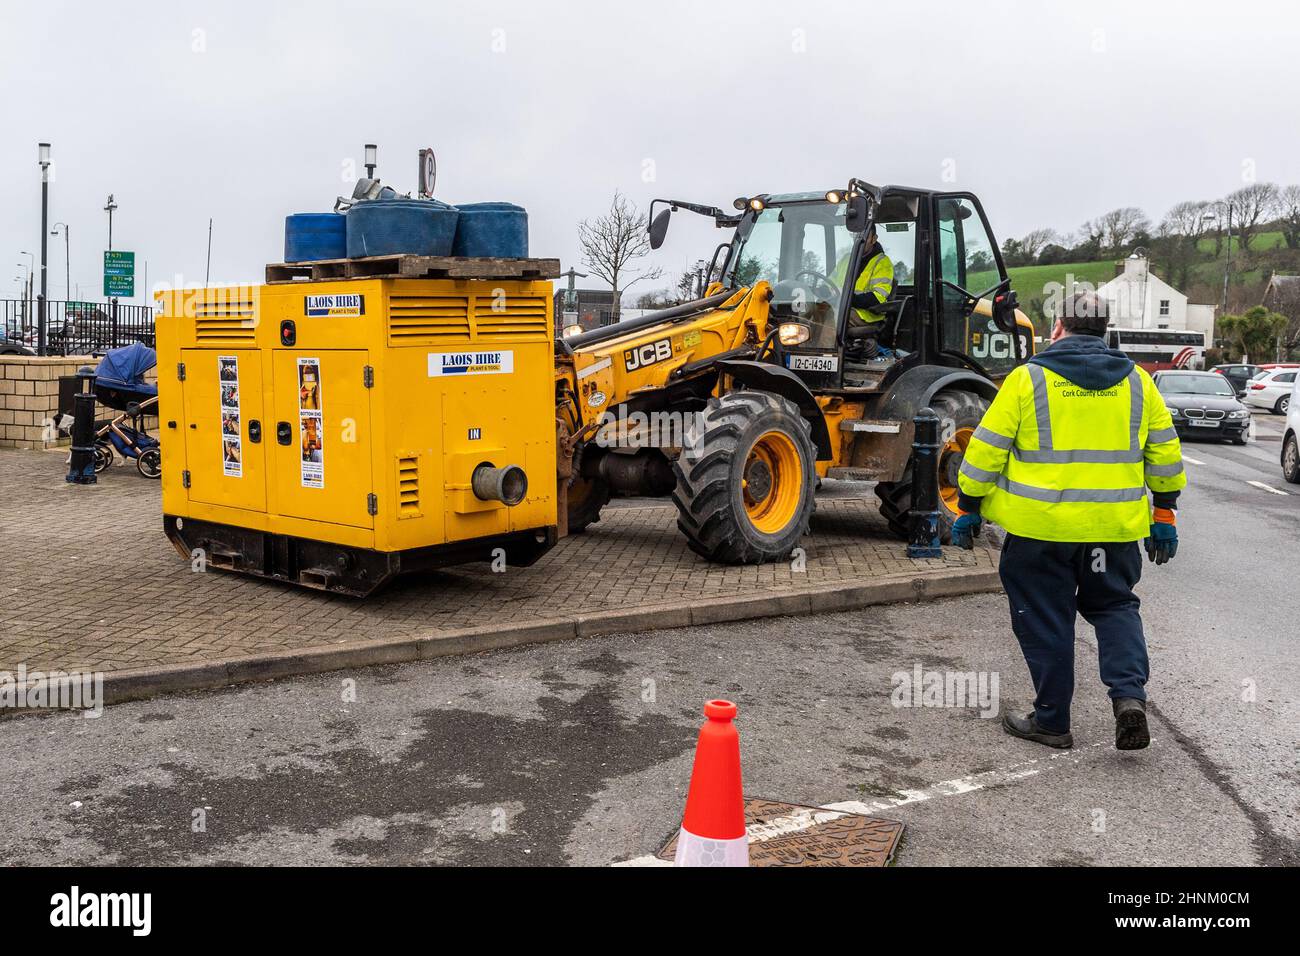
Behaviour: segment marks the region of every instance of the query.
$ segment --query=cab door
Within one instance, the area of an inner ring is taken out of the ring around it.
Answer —
[[[273,354],[274,404],[271,432],[276,509],[280,515],[369,529],[375,526],[368,499],[372,492],[370,377],[365,350],[276,350]]]
[[[181,384],[184,408],[184,425],[190,501],[262,512],[266,511],[265,442],[263,416],[262,352],[255,350],[232,350],[184,349],[181,353],[185,371]]]
[[[935,258],[934,269],[938,325],[936,332],[938,351],[958,355],[982,369],[991,379],[1000,380],[1032,354],[1032,326],[1012,333],[1001,330],[993,319],[991,293],[1007,278],[1001,255],[978,201],[970,194],[957,193],[935,196]]]

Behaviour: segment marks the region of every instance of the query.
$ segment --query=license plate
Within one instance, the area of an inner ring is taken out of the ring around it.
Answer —
[[[788,359],[788,368],[795,371],[804,371],[828,373],[835,373],[838,368],[838,356],[791,355]]]
[[[1216,421],[1194,420],[1190,420],[1189,424],[1195,427],[1208,427],[1212,428],[1217,427],[1219,423]]]

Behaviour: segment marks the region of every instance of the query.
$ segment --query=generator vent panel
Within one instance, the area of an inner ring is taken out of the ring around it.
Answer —
[[[256,337],[256,310],[254,301],[209,301],[197,300],[195,304],[194,332],[196,341],[200,346],[224,346],[235,347],[254,344]]]
[[[418,517],[421,513],[420,500],[419,462],[417,456],[410,455],[400,457],[397,461],[398,507],[398,518]]]
[[[435,345],[466,341],[470,334],[469,297],[458,295],[411,295],[393,294],[389,300],[388,329],[389,344],[393,346],[418,346]]]
[[[479,340],[492,341],[508,339],[535,339],[544,341],[549,337],[548,326],[547,300],[540,296],[479,296],[475,300],[475,322]]]

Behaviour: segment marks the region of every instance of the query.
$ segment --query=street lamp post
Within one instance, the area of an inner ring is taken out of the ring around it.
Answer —
[[[374,179],[375,170],[377,166],[377,144],[365,144],[364,150],[365,154],[364,164],[367,170],[367,178]]]
[[[50,154],[50,143],[39,143],[38,148],[38,156],[42,174],[41,263],[41,290],[38,311],[38,340],[37,351],[38,355],[44,355],[46,351],[46,317],[48,296],[47,273],[47,261],[49,228],[48,221],[48,197]]]
[[[108,213],[108,251],[112,251],[112,222],[113,212],[119,207],[114,201],[114,194],[109,194],[104,211]]]
[[[70,239],[69,226],[63,222],[55,223],[50,235],[57,235],[60,228],[62,228],[65,241],[65,301],[71,300],[70,269]]]

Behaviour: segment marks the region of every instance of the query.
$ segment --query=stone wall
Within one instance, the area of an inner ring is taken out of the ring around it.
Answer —
[[[74,374],[83,365],[98,365],[98,359],[86,356],[52,357],[0,356],[0,447],[40,449],[68,443],[68,439],[55,436],[49,425],[57,413],[59,376]]]

